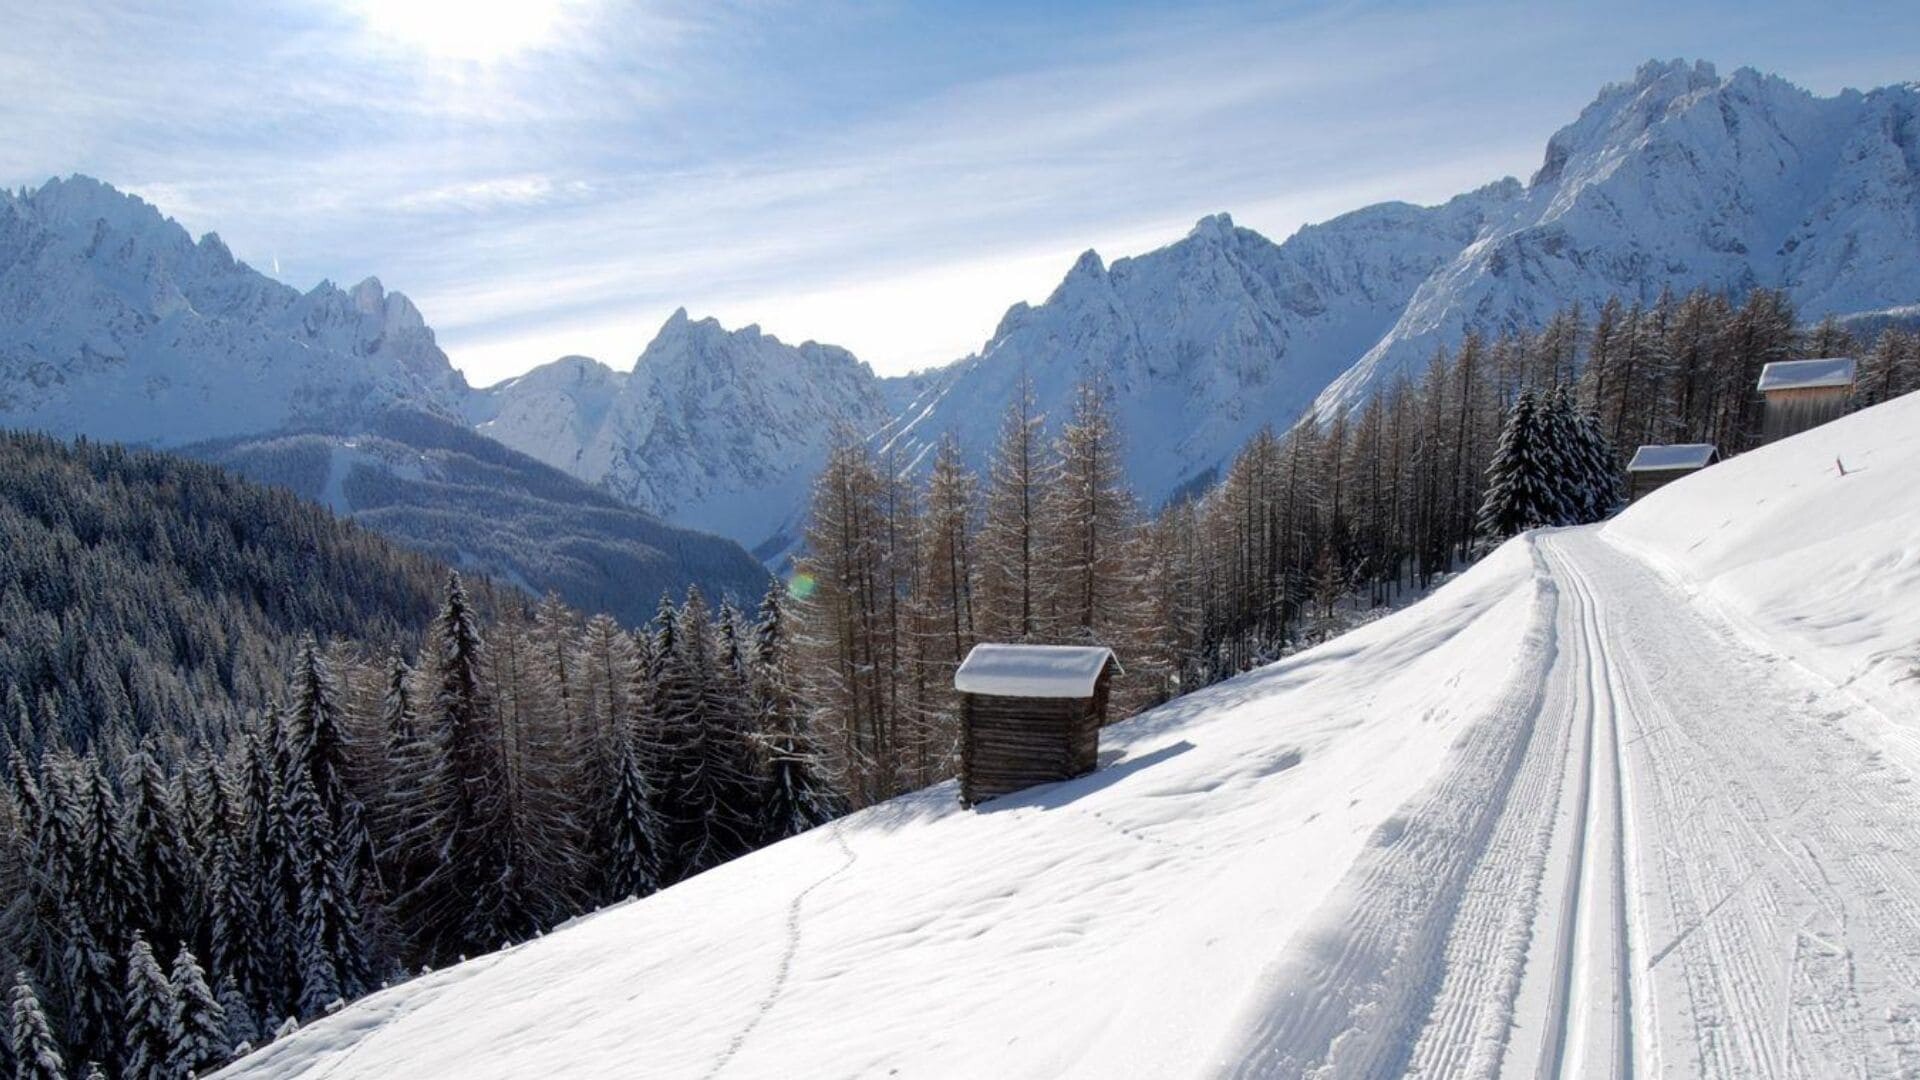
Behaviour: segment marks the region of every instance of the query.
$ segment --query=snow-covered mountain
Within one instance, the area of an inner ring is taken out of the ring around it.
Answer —
[[[1606,87],[1575,121],[1550,138],[1542,165],[1523,192],[1469,245],[1423,282],[1395,323],[1317,402],[1320,416],[1360,401],[1394,374],[1426,360],[1436,345],[1455,341],[1469,328],[1535,327],[1556,308],[1578,301],[1595,306],[1614,294],[1652,300],[1663,287],[1784,288],[1804,318],[1877,311],[1920,301],[1920,83],[1819,98],[1781,79],[1744,68],[1722,78],[1710,63],[1673,62],[1644,64],[1632,81]]]
[[[945,434],[955,434],[976,466],[984,465],[1004,411],[1022,377],[1032,377],[1041,411],[1063,417],[1075,382],[1094,375],[1109,382],[1128,442],[1128,477],[1149,505],[1208,482],[1261,425],[1287,426],[1312,407],[1325,419],[1456,342],[1469,329],[1534,328],[1571,301],[1597,305],[1613,294],[1652,300],[1662,289],[1784,287],[1805,319],[1912,307],[1920,297],[1920,88],[1912,84],[1822,98],[1746,68],[1722,78],[1709,63],[1649,62],[1628,82],[1611,86],[1548,143],[1543,166],[1527,184],[1508,178],[1434,207],[1384,203],[1304,228],[1277,244],[1218,214],[1169,247],[1109,264],[1087,251],[1044,304],[1016,304],[980,352],[944,368],[901,379],[875,379],[844,353],[817,346],[789,349],[750,329],[735,335],[676,316],[627,378],[573,357],[487,392],[489,434],[675,520],[718,530],[768,552],[790,540],[830,416],[868,425],[876,443],[915,463]]]
[[[1136,490],[1153,505],[1186,487],[1204,484],[1261,426],[1288,424],[1357,356],[1391,326],[1417,288],[1521,193],[1509,180],[1428,209],[1399,203],[1376,205],[1304,229],[1279,245],[1221,215],[1205,218],[1179,243],[1107,266],[1095,252],[1086,252],[1044,304],[1013,306],[983,349],[935,378],[887,433],[921,450],[951,432],[978,466],[984,463],[1021,379],[1031,377],[1040,410],[1063,418],[1077,382],[1094,377],[1107,383],[1127,441],[1127,472]]]
[[[880,379],[844,349],[808,342],[791,347],[751,326],[729,333],[711,318],[693,321],[682,308],[669,319],[629,372],[617,372],[593,360],[571,356],[480,392],[469,401],[469,416],[484,434],[677,523],[730,536],[769,557],[788,547],[799,530],[810,479],[822,464],[833,427],[842,421],[864,435],[883,426],[891,416]]]
[[[78,175],[20,193],[0,192],[0,424],[160,446],[293,427],[341,427],[397,404],[454,417],[467,389],[412,302],[369,278],[347,291],[325,282],[303,294],[238,262],[214,233],[195,243],[186,230],[144,201]]]
[[[1920,484],[1920,395],[1911,395],[1701,471],[1645,499],[1609,525],[1523,534],[1422,602],[1324,645],[1102,730],[1099,771],[962,809],[952,782],[882,804],[520,945],[376,993],[228,1067],[232,1079],[417,1077],[1098,1077],[1911,1075],[1920,988],[1920,744],[1906,718],[1920,705]]]
[[[183,450],[287,487],[456,565],[488,572],[536,591],[554,590],[579,607],[642,621],[662,589],[677,591],[690,582],[749,601],[764,587],[764,571],[733,542],[666,523],[564,473],[473,434],[464,416],[473,395],[412,302],[370,278],[347,291],[326,282],[303,294],[236,261],[214,234],[195,243],[184,229],[141,200],[83,176],[18,193],[0,192],[0,425]]]
[[[339,419],[394,405],[469,421],[486,435],[675,524],[726,534],[770,561],[792,548],[832,425],[845,421],[909,467],[951,433],[977,468],[985,464],[1003,413],[1022,378],[1032,378],[1041,412],[1061,418],[1080,379],[1105,379],[1125,429],[1129,480],[1149,506],[1208,483],[1256,429],[1352,406],[1468,331],[1535,327],[1564,304],[1695,288],[1784,287],[1804,318],[1912,310],[1920,297],[1920,87],[1912,84],[1822,98],[1746,68],[1722,78],[1708,63],[1649,62],[1628,82],[1611,86],[1548,143],[1542,167],[1527,184],[1508,178],[1433,207],[1384,203],[1303,228],[1277,244],[1217,214],[1167,248],[1110,263],[1088,251],[1041,305],[1015,304],[978,354],[915,376],[882,379],[844,350],[673,315],[628,371],[572,356],[485,390],[467,390],[411,304],[369,280],[348,293],[325,284],[303,295],[236,264],[212,236],[196,244],[150,207],[81,178],[0,200],[0,423],[166,444],[293,427],[340,427]]]

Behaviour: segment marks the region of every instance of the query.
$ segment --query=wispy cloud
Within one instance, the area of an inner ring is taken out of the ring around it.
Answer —
[[[398,22],[359,0],[195,0],[187,6],[96,2],[23,6],[0,41],[0,182],[84,170],[141,193],[195,230],[214,229],[255,266],[279,263],[295,284],[373,274],[413,295],[469,375],[485,382],[571,351],[626,364],[674,306],[849,346],[885,370],[951,359],[978,346],[1010,301],[1043,297],[1077,251],[1094,245],[1111,258],[1178,238],[1196,217],[1223,209],[1273,236],[1383,197],[1428,201],[1534,166],[1545,137],[1607,82],[1650,55],[1701,55],[1830,82],[1860,56],[1872,82],[1906,62],[1883,44],[1920,27],[1905,5],[1808,17],[1809,5],[1712,3],[1682,12],[1631,3],[1550,12],[1521,3],[1214,4],[1172,12],[1147,4],[926,6],[908,3],[537,0],[526,24],[470,25],[484,6],[437,18],[432,0]]]

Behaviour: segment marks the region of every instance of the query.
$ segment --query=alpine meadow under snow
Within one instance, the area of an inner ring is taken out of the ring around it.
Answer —
[[[1909,779],[1920,760],[1911,722],[1920,687],[1920,397],[1911,395],[1678,481],[1604,526],[1523,534],[1418,605],[1319,647],[1108,728],[1099,773],[962,811],[949,784],[888,802],[530,943],[384,991],[268,1048],[223,1074],[238,1078],[444,1076],[840,1076],[941,1074],[958,1060],[979,1075],[1024,1076],[1525,1075],[1630,1064],[1643,1075],[1906,1075],[1920,1066],[1920,807]]]

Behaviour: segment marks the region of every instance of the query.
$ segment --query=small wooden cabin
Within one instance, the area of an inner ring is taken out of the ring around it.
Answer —
[[[1719,458],[1717,448],[1710,444],[1640,445],[1627,468],[1629,502],[1636,502],[1653,491],[1716,462]]]
[[[1110,679],[1120,668],[1111,650],[1101,647],[999,644],[976,645],[955,673],[954,685],[961,695],[961,802],[966,806],[1039,784],[1069,779],[1092,772],[1097,766],[1098,730],[1106,721]]]
[[[1842,357],[1768,363],[1763,368],[1758,387],[1765,404],[1761,443],[1770,443],[1831,421],[1846,413],[1856,382],[1856,363],[1855,359]]]

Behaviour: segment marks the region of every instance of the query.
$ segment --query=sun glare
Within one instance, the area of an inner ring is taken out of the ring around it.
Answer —
[[[498,61],[550,44],[558,35],[574,2],[565,0],[348,0],[349,7],[363,22],[369,33],[386,41],[421,51],[434,58],[482,63]]]

